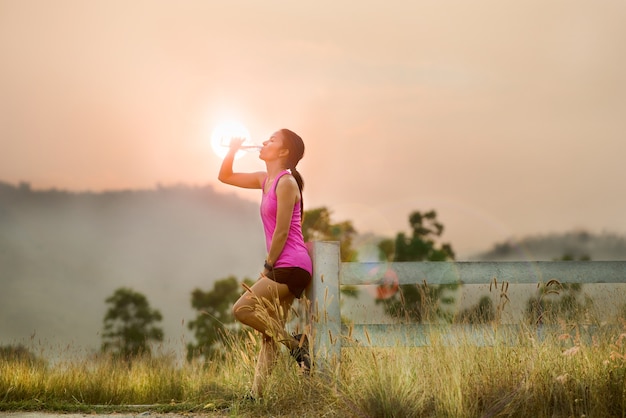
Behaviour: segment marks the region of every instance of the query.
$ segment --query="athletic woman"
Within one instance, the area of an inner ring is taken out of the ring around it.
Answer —
[[[231,141],[229,150],[222,163],[218,178],[222,182],[238,187],[262,190],[260,211],[265,233],[267,253],[262,272],[256,283],[243,294],[233,307],[234,316],[240,322],[253,328],[262,334],[262,344],[255,372],[251,395],[255,398],[262,396],[263,388],[276,362],[280,343],[286,346],[304,372],[309,372],[311,364],[309,354],[304,339],[291,336],[285,329],[285,318],[295,298],[300,298],[311,280],[312,264],[303,237],[301,224],[303,208],[302,194],[303,180],[295,167],[304,155],[304,143],[298,135],[287,129],[280,129],[264,142],[258,157],[265,162],[266,172],[240,173],[233,172],[234,158],[244,139],[235,138]]]

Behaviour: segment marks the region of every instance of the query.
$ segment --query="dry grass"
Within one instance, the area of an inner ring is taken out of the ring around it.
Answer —
[[[204,364],[195,363],[176,366],[172,358],[141,359],[130,365],[102,356],[49,366],[38,362],[0,360],[0,410],[31,409],[95,410],[108,407],[119,411],[125,405],[153,405],[143,408],[236,416],[291,416],[310,417],[333,416],[375,417],[626,417],[626,332],[623,328],[586,342],[568,334],[557,334],[538,343],[531,332],[519,337],[522,343],[514,346],[502,345],[479,347],[471,345],[444,346],[436,343],[428,347],[379,349],[351,348],[343,350],[341,366],[310,376],[301,376],[287,353],[282,357],[271,379],[264,399],[254,402],[242,400],[250,385],[254,367],[257,340],[251,336],[231,342],[227,357]]]

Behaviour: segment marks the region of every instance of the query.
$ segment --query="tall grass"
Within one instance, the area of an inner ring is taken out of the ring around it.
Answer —
[[[538,343],[528,335],[523,345],[511,346],[478,347],[471,345],[445,346],[434,345],[422,348],[396,348],[384,350],[354,349],[343,375],[344,395],[351,399],[352,404],[362,409],[363,416],[448,417],[601,417],[626,416],[626,355],[620,340],[626,338],[625,334],[605,343],[596,340],[588,346],[578,341],[570,341],[561,334]]]
[[[98,356],[51,365],[26,359],[0,359],[0,410],[38,409],[87,410],[124,410],[133,405],[148,405],[139,408],[181,412],[190,411],[217,416],[388,417],[626,417],[626,330],[623,326],[587,341],[570,332],[557,333],[539,342],[532,331],[516,337],[520,344],[480,347],[470,344],[442,345],[434,337],[432,346],[417,348],[343,348],[341,364],[310,376],[301,375],[286,352],[279,361],[262,399],[255,401],[244,400],[252,379],[258,340],[251,334],[241,339],[230,339],[225,355],[205,363],[196,362],[179,365],[171,358],[142,358],[128,364],[106,356]]]

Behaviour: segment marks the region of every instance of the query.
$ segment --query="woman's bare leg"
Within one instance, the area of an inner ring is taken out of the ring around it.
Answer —
[[[261,277],[250,289],[243,294],[233,307],[233,312],[237,320],[255,329],[263,334],[261,350],[258,357],[252,389],[252,393],[256,397],[261,396],[266,382],[273,370],[278,353],[278,343],[280,342],[292,350],[298,347],[298,342],[285,329],[285,321],[289,310],[295,298],[286,285],[277,283],[266,277]]]
[[[287,285],[277,283],[266,277],[261,277],[253,286],[240,297],[233,307],[233,314],[238,321],[253,328],[262,333],[265,337],[269,337],[287,346],[290,350],[296,348],[298,344],[287,332],[284,327],[287,314],[295,298],[289,290]]]
[[[252,393],[254,397],[259,397],[262,395],[266,382],[272,371],[276,362],[278,353],[278,347],[275,341],[271,338],[263,337],[262,343],[257,362],[252,388]]]

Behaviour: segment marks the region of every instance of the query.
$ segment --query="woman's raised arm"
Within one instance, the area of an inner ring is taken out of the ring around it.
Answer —
[[[217,179],[224,183],[243,188],[258,189],[262,188],[263,180],[266,175],[264,172],[240,173],[233,172],[234,157],[244,139],[234,138],[231,142],[229,150],[222,163]]]

